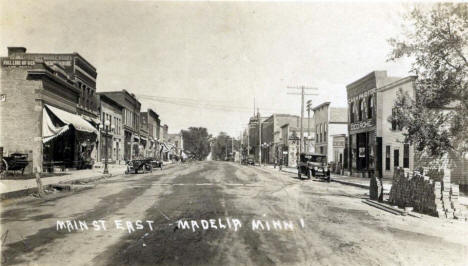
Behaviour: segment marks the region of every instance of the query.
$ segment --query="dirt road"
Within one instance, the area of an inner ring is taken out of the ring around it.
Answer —
[[[393,215],[363,204],[362,199],[367,197],[367,190],[334,183],[295,179],[293,175],[264,168],[245,166],[227,162],[201,162],[181,165],[144,175],[124,175],[97,182],[93,188],[78,192],[58,193],[42,199],[24,199],[2,203],[1,233],[5,240],[2,249],[2,265],[155,265],[322,265],[465,265],[468,260],[468,224],[425,216],[421,219]]]

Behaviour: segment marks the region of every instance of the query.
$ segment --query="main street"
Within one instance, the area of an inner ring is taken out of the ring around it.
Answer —
[[[117,176],[96,182],[91,188],[75,192],[63,192],[48,195],[43,199],[28,198],[2,202],[1,231],[5,239],[2,249],[2,264],[65,265],[135,265],[171,264],[208,265],[402,265],[462,265],[468,261],[467,224],[424,216],[420,218],[397,216],[363,204],[362,200],[368,197],[365,189],[314,180],[297,180],[294,175],[266,167],[243,166],[230,162],[207,161],[176,165],[147,174]],[[262,220],[264,228],[252,228],[253,221]],[[66,225],[67,220],[77,222],[78,226],[73,225],[70,233]],[[242,226],[235,231],[233,220],[238,220]],[[106,224],[106,229],[93,227],[93,220],[99,225]],[[88,229],[79,226],[79,221],[86,222]],[[65,227],[58,226],[56,221],[64,221]],[[141,230],[134,223],[141,220]],[[204,229],[205,219],[209,229]],[[186,225],[177,221],[187,221]]]

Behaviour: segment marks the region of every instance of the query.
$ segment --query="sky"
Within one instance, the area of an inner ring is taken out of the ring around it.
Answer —
[[[254,111],[254,101],[262,116],[278,113],[300,114],[300,96],[287,94],[300,91],[287,87],[302,86],[318,88],[307,92],[319,94],[305,97],[312,100],[314,106],[327,101],[338,107],[346,106],[346,85],[375,70],[387,70],[390,76],[407,76],[410,66],[409,60],[386,62],[391,49],[387,39],[401,35],[402,16],[411,7],[408,3],[372,2],[161,2],[140,0],[130,1],[112,1],[0,0],[0,56],[7,56],[7,46],[22,46],[32,53],[61,53],[78,52],[98,69],[97,91],[112,91],[125,89],[136,94],[142,104],[142,111],[151,108],[159,114],[163,123],[169,125],[169,132],[177,132],[192,126],[206,127],[213,136],[222,131],[238,137]]]

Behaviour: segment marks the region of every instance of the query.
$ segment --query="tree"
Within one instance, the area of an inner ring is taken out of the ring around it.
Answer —
[[[402,127],[406,129],[405,138],[408,143],[414,144],[418,151],[422,151],[431,156],[441,157],[453,152],[461,156],[467,153],[468,149],[468,33],[468,5],[463,3],[442,3],[429,6],[417,6],[404,18],[407,23],[402,38],[388,40],[393,48],[388,60],[396,60],[400,58],[407,57],[414,60],[410,71],[416,75],[416,94],[414,98],[410,98],[408,94],[400,92],[395,103],[396,110],[391,119]]]
[[[205,160],[210,152],[210,143],[209,141],[211,137],[208,133],[207,129],[202,127],[191,127],[187,130],[182,130],[182,134],[184,146],[183,148],[190,154],[196,158],[194,159],[201,160]]]
[[[216,138],[214,139],[213,146],[213,153],[212,155],[214,160],[223,160],[228,156],[231,151],[231,137],[230,137],[224,132],[220,132]]]

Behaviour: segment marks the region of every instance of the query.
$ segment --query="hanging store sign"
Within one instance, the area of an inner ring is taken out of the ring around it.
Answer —
[[[357,130],[365,128],[371,127],[373,126],[373,122],[372,120],[368,120],[366,121],[362,121],[354,123],[353,122],[350,126],[350,130]]]

